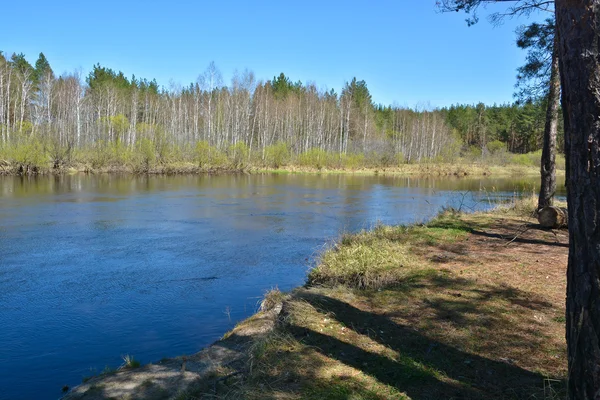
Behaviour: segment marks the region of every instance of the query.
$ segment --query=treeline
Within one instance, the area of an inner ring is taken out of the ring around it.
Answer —
[[[459,136],[463,145],[476,153],[479,148],[484,154],[495,151],[499,148],[504,148],[513,153],[527,153],[541,149],[547,106],[545,98],[539,98],[520,104],[516,102],[512,104],[486,106],[481,103],[474,106],[468,105],[455,105],[441,110],[445,115],[445,119],[448,124]],[[562,118],[559,121],[558,144],[559,152],[562,153],[564,140]]]
[[[48,166],[56,168],[77,164],[98,168],[125,166],[148,169],[160,164],[193,163],[200,167],[225,166],[239,168],[249,165],[277,167],[291,163],[315,167],[352,168],[366,166],[387,166],[428,161],[455,161],[458,157],[485,158],[488,154],[502,152],[527,152],[539,149],[544,119],[542,102],[487,107],[482,104],[427,110],[375,105],[365,82],[355,79],[346,83],[339,94],[332,90],[322,90],[312,83],[293,82],[283,74],[266,81],[258,81],[250,70],[235,74],[227,87],[214,62],[189,86],[159,87],[156,81],[127,76],[97,64],[85,79],[76,74],[55,75],[46,57],[42,53],[32,66],[23,54],[3,55],[0,51],[0,163],[31,169]]]

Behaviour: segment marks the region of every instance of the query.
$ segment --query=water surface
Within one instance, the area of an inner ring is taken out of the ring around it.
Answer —
[[[198,350],[216,340],[240,320],[255,312],[263,292],[273,288],[288,290],[303,283],[311,263],[327,241],[331,241],[341,233],[370,227],[379,222],[393,224],[423,221],[435,215],[442,206],[461,207],[466,210],[482,209],[535,189],[538,179],[438,179],[336,175],[106,176],[77,175],[39,178],[0,177],[0,399],[57,399],[62,385],[78,385],[82,378],[122,364],[121,355],[130,354],[145,363]]]

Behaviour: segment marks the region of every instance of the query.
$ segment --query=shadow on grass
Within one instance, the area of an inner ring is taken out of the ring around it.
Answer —
[[[237,384],[217,386],[209,394],[224,398],[267,399],[330,399],[334,400],[385,399],[539,399],[549,400],[564,398],[563,347],[547,330],[550,322],[536,319],[537,315],[554,316],[558,310],[541,296],[506,285],[483,284],[441,271],[423,274],[417,271],[400,284],[379,290],[326,289],[317,287],[298,289],[284,306],[281,325],[276,329],[273,340],[252,356],[248,374]]]
[[[401,356],[396,360],[368,351],[329,335],[302,326],[290,325],[286,328],[305,344],[318,350],[321,354],[358,369],[387,385],[396,388],[414,399],[502,399],[528,399],[543,398],[545,376],[524,369],[512,364],[512,360],[498,361],[477,355],[431,338],[413,327],[395,323],[387,316],[361,310],[345,302],[309,290],[301,293],[300,298],[307,302],[321,313],[331,316],[360,335],[366,335],[371,339],[397,352]],[[430,306],[438,312],[435,318],[452,321],[456,325],[473,324],[464,316],[478,307],[463,302],[452,305],[431,301]],[[512,337],[506,337],[507,346],[532,346],[530,342],[518,343],[525,338],[515,331]],[[505,296],[509,299],[516,299],[509,289],[483,292],[484,296]],[[533,308],[546,306],[541,304],[531,304]]]
[[[472,229],[471,232],[474,235],[497,239],[501,239],[506,241],[510,240],[514,243],[529,244],[542,245],[562,247],[568,248],[570,244],[554,241],[549,241],[538,239],[532,239],[520,237],[516,237],[513,241],[513,237],[506,238],[508,237],[495,233],[490,233],[480,230]],[[528,229],[538,229],[547,232],[547,230],[535,225],[534,225]]]
[[[543,240],[538,238],[528,238],[520,236],[527,232],[522,230],[523,227],[532,232],[542,232],[547,233],[553,230],[545,228],[538,224],[528,223],[524,225],[516,225],[512,227],[516,230],[513,235],[504,235],[497,233],[492,233],[482,230],[496,224],[489,220],[484,220],[484,222],[466,221],[455,215],[449,214],[447,215],[442,215],[427,225],[428,228],[437,228],[447,230],[456,230],[465,232],[480,236],[507,241],[511,240],[516,236],[513,242],[516,243],[568,247],[568,243],[560,243],[558,240],[552,241]]]

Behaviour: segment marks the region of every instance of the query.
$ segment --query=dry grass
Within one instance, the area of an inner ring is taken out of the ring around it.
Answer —
[[[260,311],[265,312],[270,311],[281,305],[285,300],[288,296],[280,291],[277,287],[266,292],[260,304]]]
[[[123,364],[119,367],[120,371],[122,369],[132,369],[137,368],[141,366],[141,365],[142,364],[131,355],[127,354],[122,356],[123,362]]]
[[[538,196],[535,192],[531,194],[520,198],[515,198],[511,203],[504,205],[497,206],[494,211],[494,214],[498,216],[515,217],[523,219],[524,224],[537,222],[538,210]],[[554,205],[561,208],[567,208],[567,204],[566,201],[562,201],[554,200]]]
[[[458,177],[473,176],[535,176],[539,175],[539,167],[531,166],[509,165],[504,166],[496,165],[491,165],[463,162],[455,163],[433,163],[411,164],[403,164],[399,166],[377,167],[363,167],[350,169],[346,168],[318,168],[303,166],[290,165],[276,169],[263,169],[259,168],[254,171],[261,172],[288,173],[309,173],[330,174],[349,173],[363,175],[396,175],[419,176],[454,176]],[[556,173],[560,176],[564,175],[564,171],[560,170]]]

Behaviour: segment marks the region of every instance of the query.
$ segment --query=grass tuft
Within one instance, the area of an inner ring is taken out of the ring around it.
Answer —
[[[264,312],[272,310],[279,305],[281,305],[285,299],[286,295],[280,291],[277,287],[274,288],[265,293],[264,297],[260,304],[260,311]]]
[[[435,246],[441,243],[455,243],[465,238],[471,228],[456,213],[444,212],[428,224],[411,226],[387,226],[379,225],[371,231],[363,231],[356,234],[344,234],[336,244],[322,254],[320,264],[309,273],[308,284],[326,286],[344,285],[361,289],[377,289],[402,283],[413,275],[414,268],[422,268],[425,272],[433,265],[430,261],[420,256],[417,249],[426,246]]]
[[[128,354],[124,355],[122,358],[124,362],[119,369],[132,369],[139,368],[142,364],[132,356]]]

